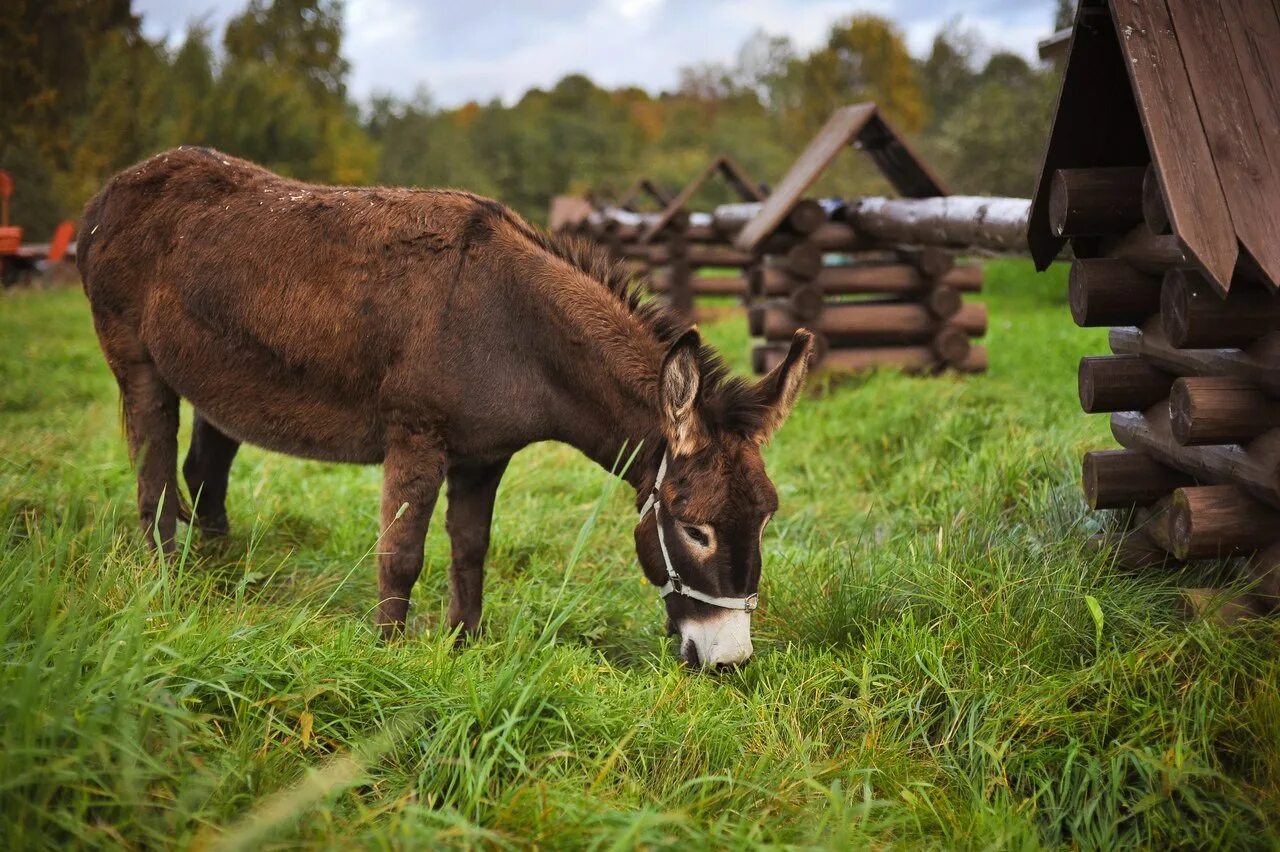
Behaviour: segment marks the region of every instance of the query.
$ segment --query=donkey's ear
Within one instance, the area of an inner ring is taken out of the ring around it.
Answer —
[[[659,398],[662,429],[672,454],[679,456],[690,455],[702,447],[706,438],[696,407],[701,381],[698,363],[698,354],[701,343],[697,328],[691,328],[674,343],[665,355],[659,375]]]
[[[815,347],[814,335],[806,329],[800,329],[795,332],[787,357],[780,364],[759,382],[758,386],[766,412],[761,424],[754,437],[760,443],[767,442],[788,417],[803,385]]]

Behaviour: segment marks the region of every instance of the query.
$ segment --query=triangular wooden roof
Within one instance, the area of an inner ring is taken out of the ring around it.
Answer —
[[[868,102],[838,108],[795,162],[766,201],[759,214],[746,225],[735,240],[735,248],[751,252],[777,228],[808,189],[846,147],[854,146],[868,154],[884,176],[901,195],[908,197],[931,197],[949,194],[941,181],[914,152],[904,138],[884,119],[875,103]]]
[[[1280,284],[1280,29],[1280,0],[1084,0],[1079,10],[1053,126],[1030,218],[1029,247],[1039,269],[1046,267],[1066,241],[1051,234],[1048,216],[1049,185],[1056,169],[1154,164],[1172,229],[1184,249],[1221,292],[1228,291],[1242,248],[1273,287]]]
[[[664,208],[671,203],[671,196],[648,177],[640,177],[632,184],[630,188],[617,199],[612,206],[627,210],[633,210],[636,202],[645,196],[656,202],[658,208]]]
[[[765,195],[739,165],[727,155],[721,154],[715,157],[696,177],[683,187],[679,194],[667,204],[658,219],[654,221],[638,241],[645,244],[665,228],[676,213],[685,208],[689,201],[701,186],[715,173],[720,173],[744,202],[756,202],[765,200]]]

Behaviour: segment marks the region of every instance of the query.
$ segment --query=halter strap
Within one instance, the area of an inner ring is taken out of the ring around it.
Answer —
[[[685,584],[675,569],[666,542],[660,515],[660,501],[659,490],[665,478],[668,462],[668,454],[664,452],[655,480],[653,489],[640,511],[641,519],[651,510],[654,514],[660,548],[668,577],[668,582],[659,589],[660,596],[664,599],[672,594],[678,594],[721,608],[751,613],[757,608],[758,596],[754,594],[744,597],[712,596],[694,589]]]

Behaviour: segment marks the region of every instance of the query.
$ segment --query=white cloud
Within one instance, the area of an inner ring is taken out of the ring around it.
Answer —
[[[345,54],[352,64],[351,90],[358,99],[381,90],[407,97],[424,85],[439,104],[450,105],[499,97],[510,103],[532,86],[549,87],[568,73],[583,72],[604,86],[639,85],[655,91],[675,85],[679,67],[702,62],[732,63],[741,44],[757,29],[789,36],[801,51],[821,44],[835,19],[862,11],[883,15],[898,22],[914,55],[926,54],[936,31],[957,16],[963,26],[976,29],[991,47],[1034,57],[1037,40],[1051,31],[1054,0],[864,0],[852,3],[835,0],[466,0],[347,0]],[[149,36],[178,38],[188,22],[203,15],[217,28],[244,6],[240,0],[134,0]]]

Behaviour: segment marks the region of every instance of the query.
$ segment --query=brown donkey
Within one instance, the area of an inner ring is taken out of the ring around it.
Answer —
[[[225,533],[228,471],[241,442],[317,460],[383,464],[378,622],[386,636],[403,629],[412,588],[422,568],[424,539],[441,484],[448,483],[447,527],[451,542],[449,623],[468,634],[480,624],[484,562],[496,489],[512,454],[531,443],[552,440],[568,443],[609,469],[627,448],[642,448],[624,477],[637,491],[636,549],[646,577],[662,590],[672,631],[681,634],[681,655],[691,665],[735,664],[751,656],[749,625],[761,573],[761,534],[778,503],[759,448],[787,417],[803,382],[813,343],[808,331],[797,332],[786,362],[755,385],[728,376],[722,363],[677,316],[639,298],[619,271],[588,245],[547,238],[497,202],[462,192],[317,186],[296,182],[210,149],[180,148],[151,158],[116,175],[85,209],[77,259],[103,351],[121,390],[129,447],[138,467],[138,501],[144,532],[171,548],[179,513],[176,451],[180,397],[195,408],[191,448],[182,468],[202,533]]]

